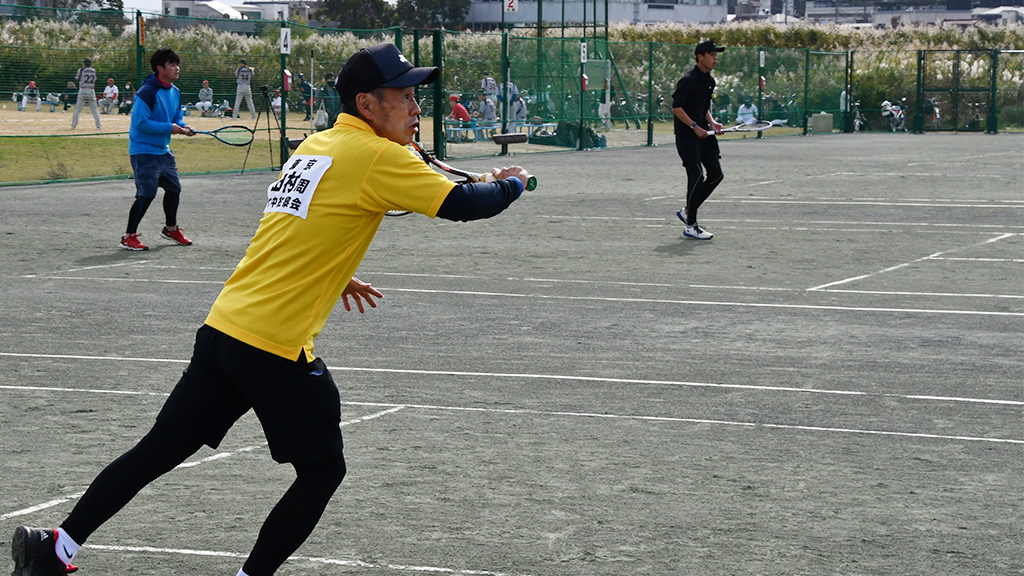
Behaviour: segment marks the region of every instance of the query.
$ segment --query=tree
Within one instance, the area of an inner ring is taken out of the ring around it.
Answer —
[[[326,0],[322,9],[317,11],[316,18],[326,22],[336,22],[339,27],[349,29],[379,29],[394,26],[397,20],[395,9],[384,0]]]
[[[407,27],[426,29],[461,29],[471,6],[471,0],[397,0],[397,10],[399,22],[402,26]]]

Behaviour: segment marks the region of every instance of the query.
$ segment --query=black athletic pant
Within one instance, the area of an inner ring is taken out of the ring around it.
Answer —
[[[198,450],[203,443],[184,438],[157,424],[138,444],[106,467],[96,478],[60,528],[79,544],[83,544],[93,532],[131,501],[142,488],[173,469]],[[318,462],[293,463],[297,476],[293,484],[274,508],[262,526],[256,543],[242,568],[250,576],[271,576],[305,540],[318,523],[327,504],[345,476],[346,468],[343,455],[335,458]]]
[[[127,235],[137,233],[138,227],[154,198],[150,197],[137,197],[130,210],[128,225],[126,231]],[[170,229],[174,229],[177,225],[177,215],[180,199],[180,192],[165,191],[163,198],[163,207],[166,219],[165,224]]]
[[[724,177],[717,154],[713,156],[709,155],[700,162],[684,162],[684,166],[687,176],[687,185],[686,204],[688,220],[687,225],[693,225],[697,223],[697,214],[700,207],[712,193]]]

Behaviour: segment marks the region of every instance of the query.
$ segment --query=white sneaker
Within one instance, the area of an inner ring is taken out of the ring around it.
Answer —
[[[688,237],[705,240],[713,238],[713,234],[701,228],[698,224],[684,226],[683,234]]]

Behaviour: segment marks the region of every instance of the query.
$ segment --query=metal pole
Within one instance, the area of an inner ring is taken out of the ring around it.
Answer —
[[[281,134],[280,141],[281,148],[280,153],[282,167],[286,164],[289,156],[289,140],[287,134],[287,124],[286,120],[287,112],[288,93],[290,89],[290,78],[289,83],[285,84],[287,61],[287,55],[282,53],[280,59],[282,78],[281,110],[280,125]]]
[[[803,130],[803,135],[808,135],[808,100],[810,60],[810,49],[805,49],[805,73],[804,94],[803,103],[801,107]]]
[[[912,123],[912,129],[914,133],[923,133],[923,122],[924,124],[923,111],[924,93],[922,80],[923,76],[924,56],[923,50],[918,49],[917,54],[916,93],[916,109]]]
[[[444,69],[442,68],[443,56],[443,39],[441,30],[434,30],[433,35],[433,56],[434,66],[441,68],[441,74],[439,80],[433,83],[434,105],[433,109],[434,141],[434,151],[437,158],[446,158],[446,142],[444,126],[444,113],[442,100],[443,90]]]
[[[988,115],[986,121],[986,133],[997,134],[998,130],[997,90],[998,70],[998,59],[999,49],[993,49],[991,53],[991,73],[989,91],[989,98]]]
[[[136,53],[136,80],[135,85],[136,91],[140,87],[144,79],[143,72],[144,69],[143,62],[145,55],[145,29],[144,20],[141,11],[136,10],[136,30],[137,34]]]

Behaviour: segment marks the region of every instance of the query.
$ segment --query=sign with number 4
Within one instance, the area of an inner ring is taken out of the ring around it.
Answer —
[[[290,32],[290,28],[280,28],[280,53],[286,55],[290,54],[291,50]]]

